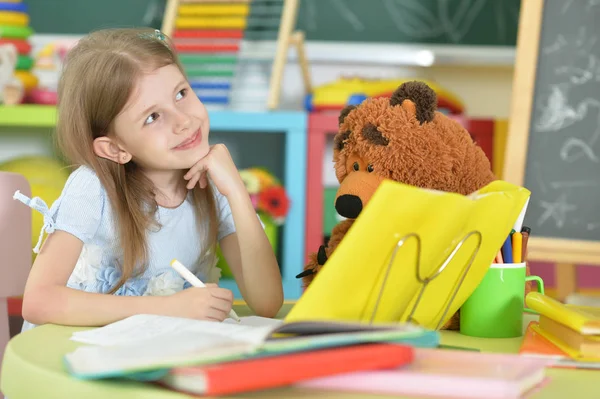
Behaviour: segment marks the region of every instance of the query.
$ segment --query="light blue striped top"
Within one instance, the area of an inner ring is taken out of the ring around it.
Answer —
[[[119,265],[122,259],[113,213],[107,194],[95,172],[87,167],[81,166],[70,175],[59,198],[48,208],[41,198],[30,199],[17,192],[14,197],[44,214],[44,226],[40,235],[40,240],[44,232],[50,234],[56,230],[61,230],[69,233],[80,239],[84,244],[80,257],[67,283],[68,287],[96,293],[106,293],[116,284],[120,276]],[[190,286],[169,265],[175,257],[190,269],[204,283],[217,283],[222,271],[216,266],[217,258],[213,251],[209,259],[200,259],[203,250],[201,233],[197,227],[195,215],[190,193],[185,201],[176,208],[159,207],[156,215],[160,226],[147,233],[148,254],[148,262],[146,270],[143,274],[128,280],[115,294],[136,296],[147,295],[170,295]],[[218,240],[236,231],[230,207],[226,198],[214,188],[218,213]],[[33,326],[26,322],[23,327],[23,331]]]

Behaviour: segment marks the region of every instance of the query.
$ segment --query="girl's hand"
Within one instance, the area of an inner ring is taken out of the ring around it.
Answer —
[[[206,288],[191,287],[170,296],[166,297],[169,301],[169,313],[173,316],[203,320],[222,321],[228,317],[228,314],[232,307],[233,301],[233,294],[229,289],[220,288],[215,284],[206,284]]]
[[[198,182],[201,188],[205,188],[208,184],[208,174],[221,194],[227,197],[233,193],[245,191],[245,187],[243,182],[226,146],[222,144],[211,146],[209,153],[195,164],[190,169],[184,176],[184,179],[188,180],[186,187],[191,190]]]

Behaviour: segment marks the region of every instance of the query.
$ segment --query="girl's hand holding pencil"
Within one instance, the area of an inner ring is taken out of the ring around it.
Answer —
[[[215,284],[209,284],[197,283],[199,280],[184,266],[176,260],[172,260],[171,266],[185,279],[194,286],[179,292],[169,297],[176,302],[172,305],[172,310],[177,313],[172,316],[205,320],[222,321],[229,317],[239,322],[239,318],[232,309],[233,299],[233,293],[229,290],[224,288],[220,288]]]

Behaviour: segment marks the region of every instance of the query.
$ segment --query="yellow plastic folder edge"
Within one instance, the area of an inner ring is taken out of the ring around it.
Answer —
[[[600,334],[600,309],[592,307],[569,305],[564,304],[546,295],[536,292],[529,292],[525,299],[527,306],[533,310],[574,330],[584,335],[596,335]]]
[[[498,180],[491,183],[469,196],[419,188],[388,180],[382,183],[326,263],[286,317],[285,322],[309,320],[380,322],[406,322],[423,287],[422,280],[435,274],[458,245],[466,238],[454,256],[439,275],[429,282],[410,321],[428,329],[436,329],[448,321],[480,283],[531,194],[527,189]],[[475,253],[474,259],[463,282],[459,285],[467,264]],[[396,250],[397,244],[404,237],[408,237],[402,246]],[[392,267],[387,266],[397,250]],[[420,280],[417,274],[417,262],[420,263]]]

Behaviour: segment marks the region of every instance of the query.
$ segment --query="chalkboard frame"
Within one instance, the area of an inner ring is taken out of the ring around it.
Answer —
[[[545,0],[528,0],[522,2],[519,22],[511,104],[509,128],[506,142],[505,153],[511,156],[505,156],[503,171],[503,179],[511,183],[520,185],[524,185],[526,163],[528,151],[529,135],[535,91],[537,66],[544,5]],[[600,242],[581,240],[561,239],[537,236],[533,230],[532,235],[528,242],[528,260],[534,260],[565,263],[570,265],[581,264],[600,265]]]

